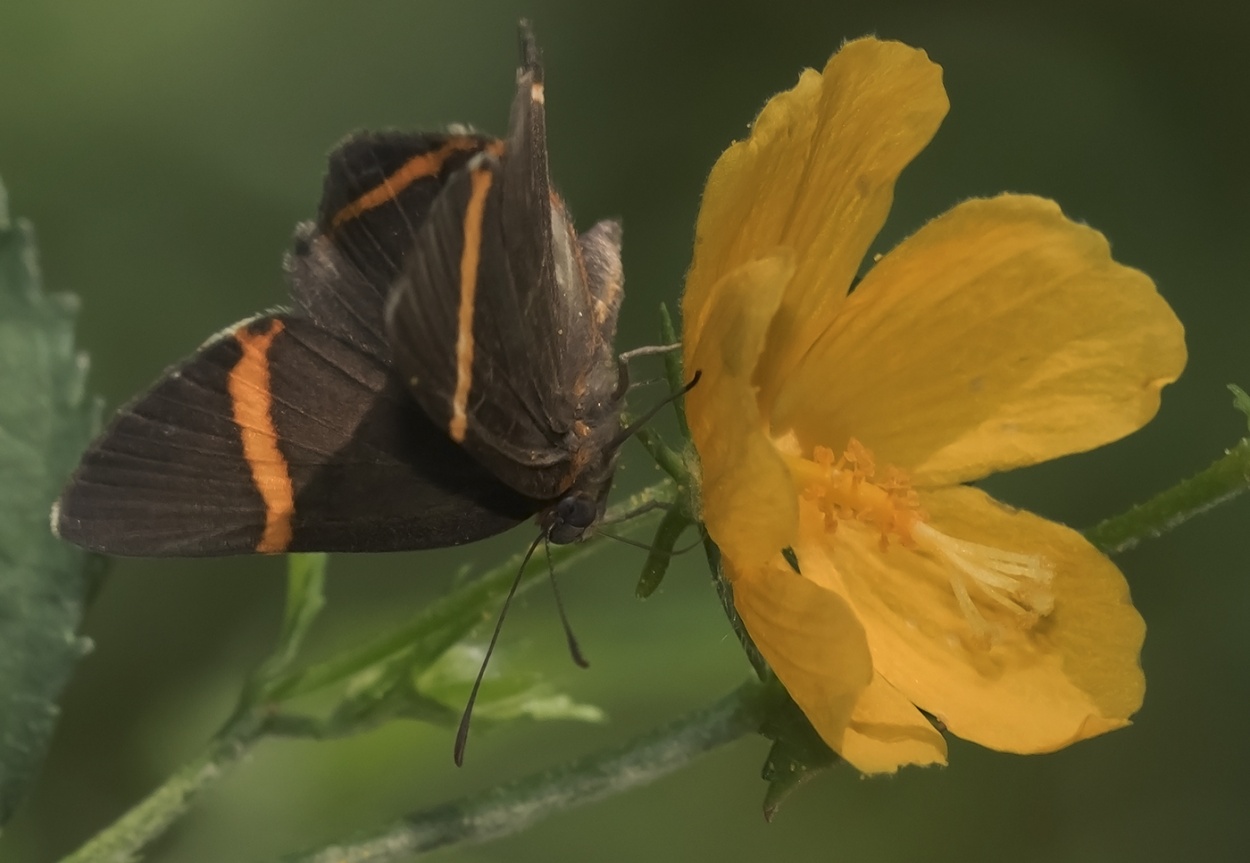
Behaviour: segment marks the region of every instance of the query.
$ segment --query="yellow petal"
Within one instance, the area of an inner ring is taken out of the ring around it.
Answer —
[[[1123,436],[1144,425],[1157,411],[1162,386],[1178,378],[1186,359],[1182,326],[1145,274],[1113,262],[1106,239],[1097,231],[1066,219],[1055,203],[1036,197],[1005,195],[993,199],[967,201],[930,223],[882,259],[865,278],[799,370],[785,384],[771,417],[776,431],[793,429],[805,444],[822,443],[838,451],[852,435],[866,445],[881,463],[909,470],[917,485],[945,485],[1095,447]]]
[[[839,753],[861,692],[872,682],[872,667],[863,629],[844,599],[794,572],[778,555],[775,560],[761,567],[746,569],[736,567],[732,560],[723,558],[726,575],[732,583],[734,606],[757,648],[822,738]],[[798,550],[804,567],[829,566],[821,554]]]
[[[894,545],[882,553],[879,534],[853,522],[843,522],[829,539],[833,564],[844,579],[845,595],[865,629],[877,672],[917,706],[940,719],[955,735],[1001,750],[1026,753],[1050,751],[1124,725],[1141,704],[1145,681],[1138,661],[1145,625],[1129,599],[1127,583],[1114,565],[1074,531],[1031,514],[1007,508],[975,488],[957,487],[921,494],[921,505],[930,515],[930,525],[949,536],[1010,551],[1042,555],[1053,572],[1054,610],[1031,629],[1007,626],[993,645],[976,638],[953,596],[946,567],[929,556]],[[989,619],[995,612],[993,605],[979,605]]]
[[[685,368],[689,374],[701,373],[699,383],[684,397],[692,436],[700,460],[704,524],[723,554],[743,566],[758,566],[794,542],[797,520],[797,496],[787,468],[766,436],[752,380],[770,321],[794,268],[790,255],[783,253],[738,267],[713,287],[713,302],[700,328],[685,327]]]
[[[719,159],[707,181],[697,226],[695,253],[686,288],[685,326],[699,328],[712,300],[712,288],[726,273],[778,246],[792,248],[798,268],[769,341],[771,358],[763,379],[778,379],[828,324],[891,207],[894,183],[902,170],[931,139],[948,108],[939,67],[916,48],[869,38],[849,43],[831,58],[822,74],[807,70],[794,88],[771,99],[753,125],[749,139],[731,146]]]
[[[840,753],[845,760],[865,774],[895,773],[901,766],[945,764],[947,749],[945,739],[911,702],[877,673],[869,687],[861,692],[842,742]]]

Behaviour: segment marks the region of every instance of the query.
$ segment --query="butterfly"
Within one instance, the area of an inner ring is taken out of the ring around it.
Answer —
[[[332,152],[316,220],[299,226],[285,264],[291,305],[241,321],[215,335],[118,412],[87,450],[52,512],[53,530],[72,544],[107,554],[162,557],[317,551],[375,552],[454,546],[496,534],[538,514],[545,539],[558,544],[575,540],[602,515],[622,436],[621,411],[628,378],[612,347],[623,291],[619,223],[603,220],[579,236],[549,177],[543,72],[532,31],[521,22],[521,58],[506,140],[455,127],[440,133],[365,132],[352,135]]]

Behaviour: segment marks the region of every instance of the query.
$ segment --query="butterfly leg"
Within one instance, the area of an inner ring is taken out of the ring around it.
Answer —
[[[642,504],[611,519],[601,521],[599,526],[612,526],[621,524],[657,510],[670,511],[675,505],[669,501],[653,500]]]
[[[618,366],[618,381],[615,395],[620,398],[631,388],[629,368],[629,362],[641,357],[659,355],[681,349],[681,343],[677,342],[669,345],[652,345],[644,346],[619,354],[617,358]]]

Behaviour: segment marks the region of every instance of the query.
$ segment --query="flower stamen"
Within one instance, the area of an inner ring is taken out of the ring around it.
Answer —
[[[969,579],[980,595],[1009,612],[1027,629],[1054,610],[1054,597],[1051,589],[1054,573],[1048,562],[1042,556],[1004,550],[949,536],[920,521],[913,527],[912,534],[918,548],[943,561],[954,592],[961,609],[976,633],[994,639],[998,634],[977,608],[969,593],[965,579]]]
[[[841,519],[855,520],[879,530],[883,551],[892,538],[907,546],[911,545],[911,526],[922,518],[918,508],[918,498],[905,474],[892,468],[887,470],[882,478],[877,479],[875,464],[870,451],[856,440],[851,438],[842,456],[836,456],[826,447],[816,446],[811,460],[794,459],[801,471],[805,498],[814,502],[823,514],[826,531],[833,533]]]
[[[905,472],[887,466],[878,477],[872,453],[855,439],[850,439],[841,457],[827,448],[816,446],[809,460],[798,455],[786,440],[778,448],[789,455],[789,461],[803,489],[803,497],[815,504],[822,515],[825,532],[834,535],[841,520],[854,520],[878,530],[883,553],[892,539],[902,546],[928,556],[940,563],[959,607],[977,639],[988,642],[998,641],[1004,633],[977,604],[1004,610],[1019,628],[1030,628],[1053,611],[1053,569],[1041,555],[1010,551],[950,536],[931,526],[919,506],[919,498]]]

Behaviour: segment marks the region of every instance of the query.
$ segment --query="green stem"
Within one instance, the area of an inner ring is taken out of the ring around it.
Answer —
[[[665,370],[671,392],[679,392],[685,385],[682,357],[682,352],[672,352],[664,355]],[[665,344],[675,344],[678,340],[678,336],[670,313],[665,303],[660,303],[661,333]],[[674,407],[680,435],[683,440],[690,440],[690,433],[683,399],[676,400]]]
[[[62,863],[126,863],[137,859],[142,848],[162,833],[189,808],[197,794],[221,776],[247,753],[259,735],[258,728],[249,733],[215,740],[208,750],[176,772],[158,788],[118,820],[63,860]]]
[[[689,470],[678,453],[667,446],[653,429],[647,428],[642,428],[635,433],[635,438],[640,442],[660,467],[679,484],[689,483]]]
[[[1134,548],[1142,539],[1158,537],[1194,517],[1236,497],[1250,488],[1250,437],[1240,442],[1206,469],[1121,514],[1107,519],[1084,532],[1086,536],[1096,547],[1109,554],[1116,554]]]
[[[470,582],[424,610],[407,625],[366,644],[308,668],[282,671],[289,660],[284,643],[262,667],[277,674],[256,676],[255,692],[245,692],[237,713],[203,753],[175,773],[155,791],[69,857],[62,863],[127,863],[189,808],[195,796],[220,777],[269,730],[262,718],[266,703],[289,699],[344,680],[373,663],[402,650],[431,651],[454,644],[481,619],[481,611],[494,597],[503,596],[520,563],[519,555]],[[611,510],[618,514],[632,510],[666,493],[672,486],[666,482],[643,491]],[[552,549],[553,565],[563,565],[592,552],[603,543],[578,544]],[[546,561],[537,561],[527,568],[522,589],[546,571]]]
[[[647,733],[619,747],[408,816],[374,834],[289,858],[290,863],[381,863],[453,845],[474,844],[516,833],[549,815],[592,802],[644,785],[683,767],[702,754],[758,729],[768,709],[767,689],[759,683],[748,683],[717,703],[691,713],[666,726]]]

